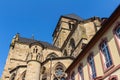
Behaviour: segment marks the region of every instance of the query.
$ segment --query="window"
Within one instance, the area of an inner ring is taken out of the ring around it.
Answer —
[[[112,78],[111,80],[118,80],[116,78]]]
[[[56,78],[54,78],[54,80],[59,80]]]
[[[36,60],[40,61],[40,54],[38,53],[36,57]]]
[[[75,47],[75,42],[73,38],[70,40],[70,44],[73,50]]]
[[[120,25],[115,29],[115,33],[120,40]]]
[[[91,80],[95,78],[96,78],[96,70],[95,69],[94,58],[92,54],[88,57],[88,59],[89,67],[88,65],[89,69],[90,78]]]
[[[55,58],[59,56],[53,52],[54,53],[50,53],[46,58],[47,59]]]
[[[73,24],[69,23],[69,29],[72,30],[73,28],[74,26],[75,28],[75,24]]]
[[[16,74],[14,72],[11,76],[10,80],[15,80],[15,78]]]
[[[63,77],[59,80],[65,80],[65,78]]]
[[[75,42],[73,38],[70,40],[70,44],[71,52],[70,53],[72,53],[74,51],[75,47]],[[72,55],[73,54],[71,54],[71,55]]]
[[[110,67],[112,64],[112,60],[110,56],[110,52],[108,48],[107,41],[103,41],[100,46],[100,48],[102,56],[103,61],[103,65],[105,69]]]
[[[22,80],[25,80],[26,71],[24,72],[23,72],[22,76]]]
[[[64,71],[63,66],[59,64],[59,65],[56,66],[55,73],[55,80],[59,80],[57,79],[61,80],[65,80],[65,76],[63,75],[65,75]]]
[[[75,72],[72,72],[71,79],[71,80],[75,80]]]
[[[64,50],[63,56],[67,56],[67,50]]]
[[[64,71],[62,66],[60,65],[59,64],[56,68],[55,74],[59,77],[63,74]]]
[[[84,80],[83,70],[83,66],[81,64],[78,68],[79,76],[79,80]]]
[[[118,80],[118,76],[117,75],[113,75],[109,77],[109,80]]]
[[[47,80],[47,73],[44,73],[42,76],[42,80]],[[54,80],[54,79],[53,78],[53,80]]]
[[[116,27],[115,25],[115,28],[113,30],[114,37],[116,45],[117,45],[118,53],[120,53],[120,22],[119,25],[118,23]]]
[[[37,53],[38,51],[37,46],[35,46],[34,50],[33,48],[33,53]]]

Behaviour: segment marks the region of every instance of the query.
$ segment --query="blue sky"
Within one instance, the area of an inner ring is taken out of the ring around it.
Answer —
[[[109,17],[115,9],[120,3],[120,0],[0,0],[0,77],[2,74],[3,70],[6,60],[9,50],[9,46],[13,36],[17,33],[21,33],[19,34],[24,37],[31,38],[32,34],[35,36],[35,39],[45,41],[51,43],[52,43],[52,34],[55,28],[59,18],[62,15],[74,13],[85,19],[95,16],[104,17]]]

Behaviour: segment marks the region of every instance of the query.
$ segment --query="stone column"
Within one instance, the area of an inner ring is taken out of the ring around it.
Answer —
[[[33,60],[29,60],[31,61],[28,61],[26,74],[25,79],[26,80],[40,80],[40,75],[41,63],[39,61]]]

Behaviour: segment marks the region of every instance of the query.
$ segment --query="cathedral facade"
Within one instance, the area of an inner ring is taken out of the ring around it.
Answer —
[[[2,80],[119,80],[120,78],[120,5],[108,19],[106,18],[92,17],[88,19],[85,20],[81,18],[74,14],[70,14],[61,16],[52,35],[53,37],[53,44],[50,44],[46,42],[40,41],[33,39],[22,37],[21,37],[19,33],[14,36],[10,45],[10,48],[7,60],[6,59],[6,64],[3,71]]]

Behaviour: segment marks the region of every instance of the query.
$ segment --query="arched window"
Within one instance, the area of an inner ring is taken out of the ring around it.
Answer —
[[[57,80],[59,79],[60,80],[65,80],[65,74],[63,65],[59,63],[56,67],[55,70],[55,78],[57,78]]]
[[[118,76],[117,75],[113,75],[109,77],[109,80],[118,80]]]
[[[117,80],[117,78],[111,78],[113,79],[109,79],[112,80]]]
[[[74,26],[75,28],[75,24],[73,24],[69,23],[69,29],[72,30],[73,28]]]
[[[63,77],[59,80],[65,80],[65,78]]]
[[[36,57],[37,62],[38,61],[42,61],[43,59],[43,55],[39,53],[38,53]]]
[[[42,76],[42,80],[47,80],[47,73],[44,73]]]
[[[109,47],[108,49],[107,41],[105,40],[103,40],[100,45],[101,57],[102,55],[102,61],[104,69],[105,71],[107,69],[113,64],[112,61],[110,54]]]
[[[78,67],[79,79],[80,80],[84,80],[83,69],[83,67],[80,63],[80,66]]]
[[[120,25],[117,25],[119,26],[115,29],[115,33],[120,40]]]
[[[37,46],[35,46],[34,50],[33,48],[33,53],[37,53],[38,51]]]
[[[75,47],[75,42],[73,38],[70,40],[70,41],[71,53],[74,51]]]
[[[67,56],[67,50],[64,50],[63,56]]]
[[[24,71],[19,77],[17,80],[25,80],[26,71]]]
[[[58,57],[58,55],[54,53],[50,53],[46,58],[47,59],[49,59]]]
[[[54,78],[54,80],[59,80],[56,78]]]
[[[56,68],[55,73],[57,77],[58,77],[62,76],[64,72],[63,67],[64,66],[58,65]]]
[[[25,71],[22,76],[22,80],[25,80],[26,71]]]
[[[91,80],[95,78],[96,78],[96,72],[95,67],[93,54],[90,54],[88,57],[88,66],[90,78]]]
[[[120,22],[114,29],[113,31],[114,37],[117,47],[119,54],[120,52]]]
[[[75,72],[72,72],[71,76],[71,80],[75,80]]]
[[[15,80],[15,78],[16,74],[14,72],[11,76],[10,80]]]

